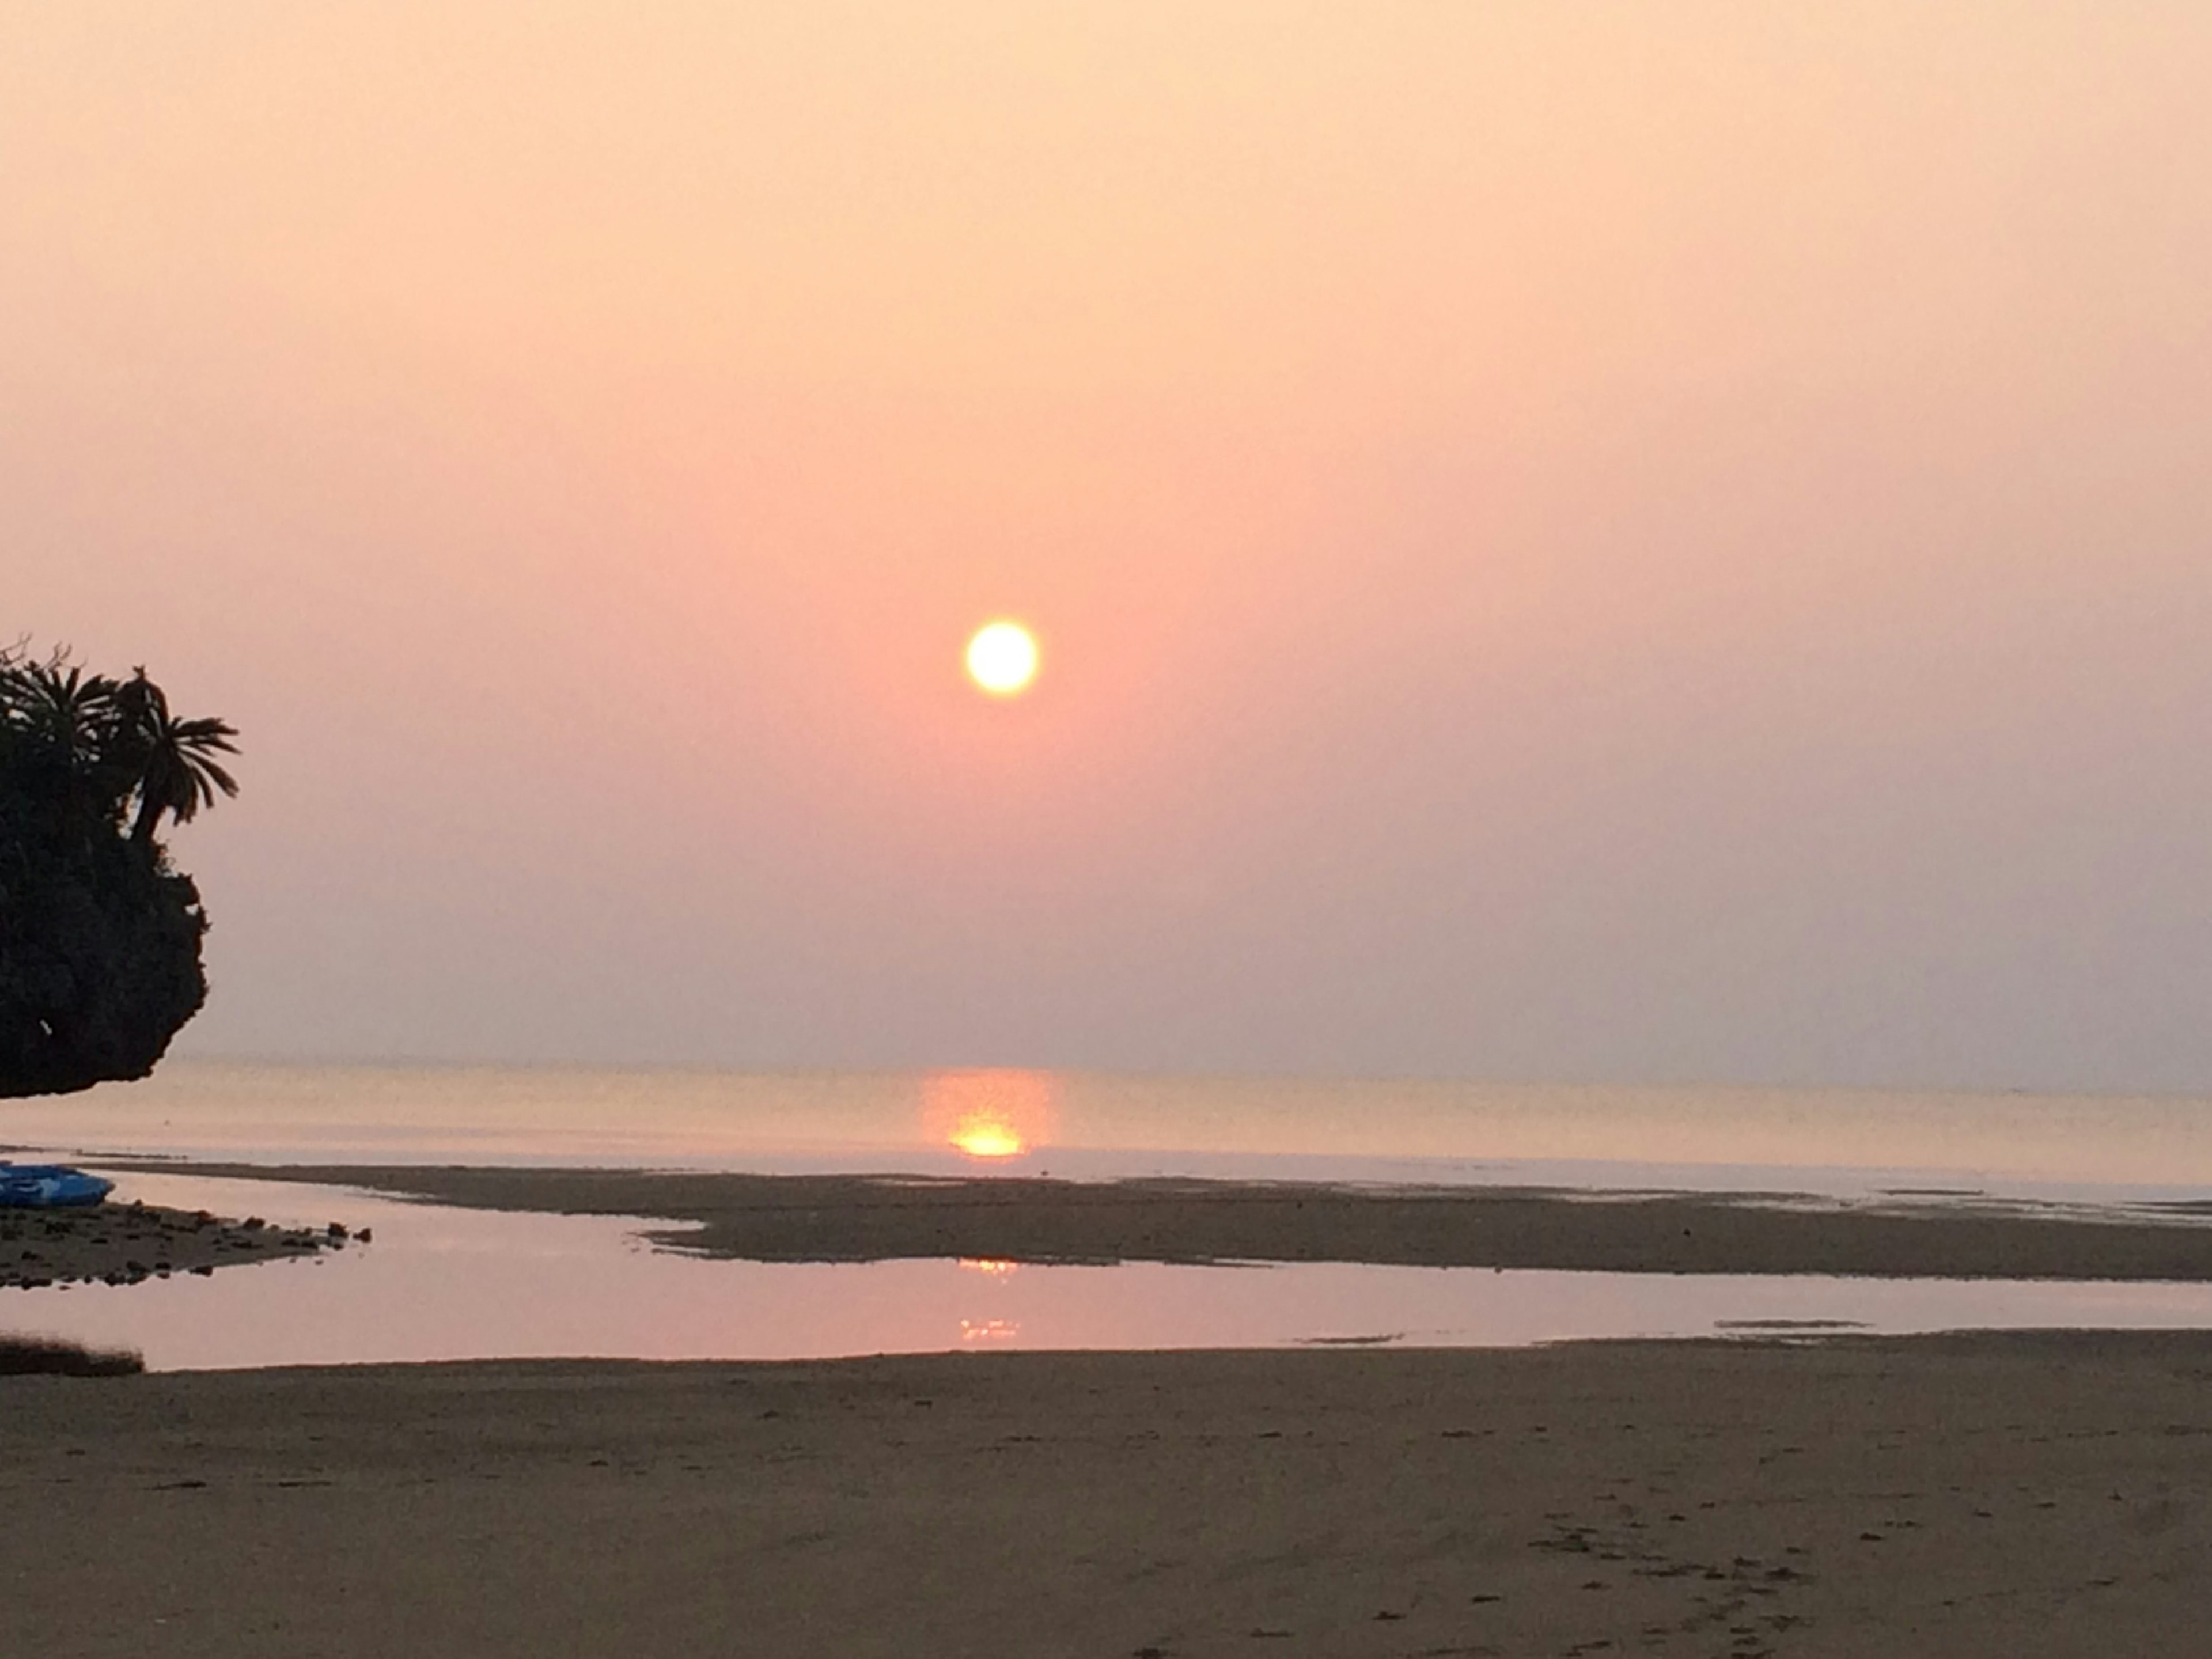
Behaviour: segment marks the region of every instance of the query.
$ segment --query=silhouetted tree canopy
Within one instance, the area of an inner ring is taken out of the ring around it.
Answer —
[[[234,752],[234,729],[217,719],[177,720],[161,691],[140,669],[125,681],[86,672],[64,653],[33,659],[21,647],[0,647],[0,1097],[64,1092],[147,1074],[206,997],[200,945],[207,926],[193,881],[173,868],[155,834],[163,821],[187,822],[219,794],[235,795],[238,785],[217,757]]]

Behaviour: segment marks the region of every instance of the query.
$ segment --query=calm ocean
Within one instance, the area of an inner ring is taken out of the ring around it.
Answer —
[[[2201,1196],[2212,1191],[2212,1100],[1926,1092],[1489,1085],[1455,1082],[1146,1076],[1013,1071],[788,1075],[543,1067],[301,1066],[174,1060],[152,1080],[70,1097],[0,1103],[0,1143],[40,1151],[300,1163],[497,1163],[766,1170],[1048,1173],[1082,1179],[1153,1174],[1613,1188],[1757,1188],[1852,1194],[1902,1187],[1956,1188],[2021,1196]]]

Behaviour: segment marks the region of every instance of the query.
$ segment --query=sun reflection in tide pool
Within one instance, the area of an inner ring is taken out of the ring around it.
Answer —
[[[1010,1070],[939,1072],[923,1080],[921,1115],[928,1139],[948,1145],[971,1159],[990,1162],[1008,1159],[1039,1149],[1049,1138],[1055,1091],[1053,1077],[1046,1073]]]
[[[960,1340],[963,1346],[1018,1340],[1022,1328],[1020,1321],[994,1317],[974,1319],[963,1317],[959,1320]],[[957,1262],[959,1270],[981,1275],[987,1284],[1002,1290],[1020,1269],[1019,1262],[1001,1259],[960,1258]]]

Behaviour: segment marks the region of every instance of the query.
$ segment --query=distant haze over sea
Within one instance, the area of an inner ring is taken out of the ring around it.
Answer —
[[[240,729],[242,795],[174,837],[209,905],[211,999],[178,1052],[778,1067],[1074,1066],[1110,1071],[2212,1092],[2212,5],[1981,0],[1561,5],[867,0],[854,5],[226,4],[11,6],[0,14],[0,638],[67,643]],[[979,691],[962,653],[993,619],[1018,619],[1039,653],[1018,696]]]
[[[300,1066],[179,1060],[146,1083],[103,1085],[84,1095],[9,1103],[0,1111],[0,1145],[63,1152],[305,1164],[565,1164],[617,1168],[1122,1177],[1179,1176],[1637,1189],[1765,1190],[1862,1198],[1949,1188],[2009,1198],[2196,1200],[2212,1182],[2212,1100],[1887,1091],[1506,1086],[1435,1081],[1153,1076],[1007,1069],[784,1073],[568,1067]]]

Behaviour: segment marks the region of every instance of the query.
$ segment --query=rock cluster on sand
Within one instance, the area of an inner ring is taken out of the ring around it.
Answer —
[[[206,1274],[219,1267],[342,1248],[349,1236],[340,1225],[316,1231],[276,1227],[256,1217],[240,1221],[219,1218],[206,1212],[189,1212],[134,1203],[68,1208],[0,1210],[0,1287],[35,1288],[61,1283],[95,1281],[120,1285],[182,1272]]]

